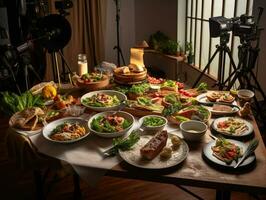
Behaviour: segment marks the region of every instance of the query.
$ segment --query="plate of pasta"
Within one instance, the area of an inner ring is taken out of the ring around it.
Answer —
[[[59,143],[71,143],[76,142],[88,136],[89,134],[89,129],[87,123],[87,121],[81,118],[75,117],[67,117],[52,122],[46,125],[43,130],[43,136],[48,140]]]
[[[241,137],[249,135],[253,133],[253,125],[249,122],[248,121],[238,117],[222,117],[214,120],[212,124],[212,128],[217,132],[226,136],[239,137]]]

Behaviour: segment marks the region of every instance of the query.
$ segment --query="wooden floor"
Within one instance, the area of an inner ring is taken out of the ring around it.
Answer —
[[[152,200],[190,200],[197,199],[190,195],[175,186],[171,185],[140,181],[108,177],[104,177],[96,187],[90,187],[86,182],[81,180],[81,186],[83,197],[83,199],[96,200],[118,200],[122,199],[133,200],[143,199]],[[32,172],[28,171],[20,171],[16,169],[15,163],[8,161],[7,153],[5,147],[4,140],[6,127],[0,127],[0,199],[3,200],[25,200],[35,199],[35,187]],[[64,200],[73,199],[73,185],[72,176],[69,175],[62,178],[52,186],[47,196],[47,200]],[[207,200],[211,200],[215,199],[215,190],[209,189],[186,187],[188,189]],[[249,200],[256,199],[249,195],[249,194],[237,192],[232,192],[232,200]],[[48,180],[45,186],[46,191],[49,187],[53,176],[48,176]],[[266,199],[266,195],[260,197],[260,199]]]

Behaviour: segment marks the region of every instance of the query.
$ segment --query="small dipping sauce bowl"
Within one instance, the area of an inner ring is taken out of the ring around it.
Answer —
[[[189,120],[191,121],[186,121],[181,123],[180,126],[181,132],[185,140],[192,141],[200,141],[202,139],[206,132],[208,127],[205,123],[200,121],[194,120]]]

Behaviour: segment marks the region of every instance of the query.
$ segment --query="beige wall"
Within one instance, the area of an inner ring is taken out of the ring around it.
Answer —
[[[135,1],[133,0],[119,0],[120,4],[120,44],[126,64],[129,64],[130,48],[131,47],[135,45]],[[116,10],[115,1],[111,0],[106,0],[107,2],[106,24],[105,41],[105,59],[107,62],[111,62],[117,64],[117,55],[116,50],[112,49],[116,44]],[[121,65],[122,63],[122,58],[121,60]]]
[[[136,41],[148,40],[149,36],[153,33],[159,30],[163,32],[171,38],[171,39],[176,40],[177,32],[177,0],[135,0],[135,25]]]

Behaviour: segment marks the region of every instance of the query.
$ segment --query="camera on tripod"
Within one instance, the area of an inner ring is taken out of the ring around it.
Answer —
[[[229,19],[221,16],[209,18],[210,37],[220,37],[223,33],[227,32],[232,31],[234,36],[244,37],[249,36],[250,40],[254,39],[255,41],[256,37],[256,29],[257,25],[256,24],[253,16],[248,16],[244,14],[239,17],[231,18]]]

